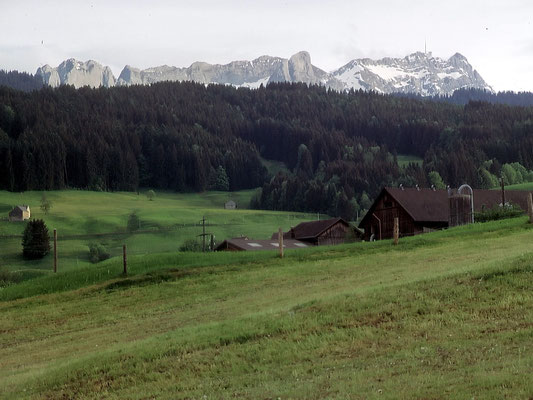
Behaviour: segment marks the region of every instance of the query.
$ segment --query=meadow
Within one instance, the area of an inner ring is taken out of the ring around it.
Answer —
[[[478,224],[402,239],[397,247],[386,241],[289,251],[283,260],[275,252],[195,254],[177,253],[131,257],[129,276],[122,276],[120,260],[115,258],[96,265],[29,280],[0,290],[0,398],[30,399],[258,399],[278,399],[529,398],[533,395],[530,373],[533,368],[533,250],[533,226],[523,218]]]
[[[524,183],[511,185],[507,185],[504,187],[508,190],[526,190],[533,191],[533,182],[528,182]]]
[[[405,168],[406,167],[411,163],[417,165],[422,166],[423,162],[423,159],[417,156],[411,155],[404,155],[401,154],[397,155],[397,160],[399,167]]]
[[[158,192],[152,202],[144,193],[121,192],[115,193],[72,190],[46,192],[46,196],[53,204],[47,215],[40,208],[42,192],[32,192],[14,193],[0,190],[0,270],[18,271],[27,278],[51,272],[53,260],[51,254],[39,261],[27,261],[22,258],[21,236],[26,223],[7,221],[7,215],[14,205],[28,204],[31,208],[32,218],[42,218],[48,226],[51,236],[54,228],[58,230],[59,266],[63,271],[90,265],[88,243],[102,243],[112,256],[121,256],[123,243],[127,245],[129,255],[138,255],[171,252],[176,252],[187,239],[201,239],[197,236],[203,232],[200,222],[205,215],[207,222],[206,232],[214,234],[216,242],[242,235],[257,239],[267,239],[281,227],[285,230],[303,221],[317,219],[316,214],[291,213],[248,209],[253,190],[234,192],[212,192],[183,194]],[[139,218],[141,224],[136,231],[127,231],[128,218],[134,211]],[[238,210],[225,210],[222,205],[230,199],[236,201]]]

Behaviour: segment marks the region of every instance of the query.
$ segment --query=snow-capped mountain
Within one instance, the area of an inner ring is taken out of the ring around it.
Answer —
[[[473,88],[493,90],[472,67],[464,56],[458,53],[446,60],[435,57],[430,53],[417,52],[403,58],[385,58],[376,61],[369,59],[355,59],[332,73],[334,77],[343,83],[345,89],[355,89],[372,90],[383,93],[415,93],[425,96],[451,94],[456,90],[462,88]]]
[[[58,67],[52,69],[48,64],[38,68],[35,74],[41,76],[44,84],[54,87],[64,84],[72,85],[77,88],[84,86],[97,87],[101,86],[110,87],[115,85],[115,78],[110,68],[102,65],[95,61],[89,60],[85,62],[81,62],[72,58],[62,62]]]
[[[38,69],[36,74],[41,76],[45,84],[55,87],[65,83],[78,87],[87,85],[93,87],[103,86],[108,87],[116,85],[125,86],[137,84],[150,84],[163,81],[193,81],[205,84],[216,83],[242,87],[257,88],[270,82],[301,82],[309,84],[317,84],[340,91],[354,89],[372,90],[382,93],[417,93],[424,96],[450,94],[456,89],[468,87],[492,90],[468,62],[466,58],[458,53],[446,60],[434,57],[429,53],[418,52],[402,58],[384,58],[380,60],[356,59],[329,74],[313,65],[309,53],[302,51],[287,59],[278,57],[262,56],[252,61],[235,61],[225,65],[196,62],[185,68],[162,66],[142,70],[129,66],[125,66],[116,82],[109,67],[105,67],[94,61],[81,62],[74,59],[66,60],[56,68],[46,65]]]

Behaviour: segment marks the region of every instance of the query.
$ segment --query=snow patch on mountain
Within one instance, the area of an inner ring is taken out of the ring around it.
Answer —
[[[371,89],[381,93],[417,93],[423,96],[442,95],[450,95],[459,88],[469,87],[489,90],[493,90],[471,66],[465,57],[458,53],[446,60],[437,57],[433,57],[431,53],[416,52],[403,58],[384,58],[380,60],[362,59],[353,60],[344,66],[332,72],[333,76],[342,82],[345,90]]]

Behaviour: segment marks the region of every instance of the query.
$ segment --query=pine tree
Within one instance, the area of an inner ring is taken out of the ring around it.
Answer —
[[[27,259],[38,259],[43,257],[50,252],[50,239],[48,230],[43,220],[31,220],[26,226],[23,235],[22,245],[23,247],[23,257]]]

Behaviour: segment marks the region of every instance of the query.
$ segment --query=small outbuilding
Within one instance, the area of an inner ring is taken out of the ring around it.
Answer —
[[[236,201],[230,200],[224,204],[224,209],[236,209],[237,207]]]
[[[9,221],[22,221],[30,219],[31,215],[30,207],[27,205],[18,205],[13,208],[9,213]]]
[[[304,222],[292,228],[287,232],[282,233],[284,240],[296,240],[307,243],[311,245],[333,245],[345,243],[350,233],[356,233],[348,222],[341,218],[332,218],[332,219]],[[272,236],[273,241],[278,239],[278,233],[274,233]]]

